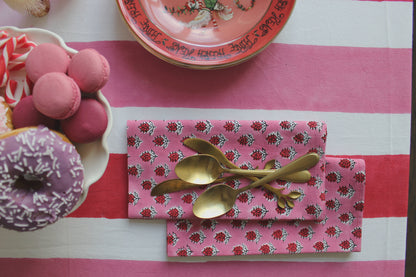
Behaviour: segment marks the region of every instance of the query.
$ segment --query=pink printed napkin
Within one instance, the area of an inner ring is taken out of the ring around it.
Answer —
[[[284,186],[286,194],[295,189],[303,194],[296,200],[294,208],[282,209],[278,207],[276,196],[268,191],[260,188],[254,189],[240,194],[232,210],[220,218],[225,219],[256,220],[266,220],[270,219],[289,220],[299,219],[306,220],[324,219],[325,203],[322,198],[325,192],[324,179],[325,148],[327,131],[325,123],[313,121],[268,121],[256,120],[252,121],[220,120],[144,120],[144,121],[127,121],[129,197],[128,212],[129,218],[166,219],[195,219],[192,210],[192,205],[198,196],[206,187],[152,197],[149,192],[157,184],[165,180],[177,178],[174,171],[177,162],[186,157],[197,153],[183,145],[182,140],[191,137],[197,137],[209,141],[222,150],[231,161],[242,168],[253,169],[257,167],[262,169],[268,160],[275,159],[278,167],[283,166],[295,159],[309,152],[317,152],[321,157],[320,163],[311,169],[312,179],[306,184],[299,184],[281,181],[270,183],[276,187]],[[227,182],[234,187],[239,187],[249,185],[250,181],[243,179]]]
[[[184,219],[167,221],[167,248],[168,256],[211,256],[281,254],[306,253],[337,252],[361,252],[361,241],[364,200],[365,172],[365,165],[363,160],[355,160],[343,158],[327,158],[325,182],[326,182],[325,203],[325,219],[318,221],[304,221],[296,220],[290,221],[256,220],[194,220]]]

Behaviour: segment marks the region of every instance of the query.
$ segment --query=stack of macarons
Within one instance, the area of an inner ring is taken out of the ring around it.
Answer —
[[[49,43],[37,45],[29,54],[26,61],[26,71],[28,77],[33,83],[32,95],[24,98],[17,104],[13,111],[13,124],[15,128],[43,125],[51,129],[59,129],[74,143],[88,143],[100,138],[106,130],[108,123],[107,115],[103,105],[96,98],[96,92],[102,88],[108,80],[110,71],[109,62],[99,53],[93,49],[83,49],[71,57],[67,53],[62,47]]]

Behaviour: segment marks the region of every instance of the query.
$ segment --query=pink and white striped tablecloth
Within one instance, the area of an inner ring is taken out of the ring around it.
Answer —
[[[256,57],[238,66],[216,71],[199,71],[180,68],[162,61],[150,54],[136,42],[120,16],[116,1],[104,0],[51,0],[52,9],[46,17],[38,19],[14,12],[4,2],[0,1],[0,26],[35,27],[47,29],[63,37],[70,47],[77,49],[95,48],[108,59],[112,70],[110,79],[103,91],[112,106],[114,126],[109,139],[110,161],[104,176],[92,186],[84,204],[70,216],[42,230],[30,233],[19,233],[0,229],[0,276],[157,276],[210,276],[224,274],[235,276],[281,275],[308,276],[403,276],[405,255],[410,142],[412,29],[413,1],[298,0],[289,22],[272,44]],[[326,122],[328,130],[326,156],[364,159],[366,168],[366,185],[361,252],[346,254],[341,253],[262,255],[239,257],[212,257],[168,258],[166,251],[166,221],[160,220],[127,219],[127,163],[126,130],[127,120],[159,119],[209,119],[262,120],[317,120]]]

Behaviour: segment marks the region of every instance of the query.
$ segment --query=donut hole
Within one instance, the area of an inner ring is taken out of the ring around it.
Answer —
[[[23,190],[36,190],[34,191],[40,190],[43,186],[43,184],[40,179],[34,176],[30,175],[20,175],[15,182],[14,185],[15,188]]]

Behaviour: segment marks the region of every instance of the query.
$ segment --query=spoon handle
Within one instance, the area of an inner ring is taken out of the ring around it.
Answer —
[[[191,183],[186,182],[181,180],[182,179],[171,179],[162,182],[156,185],[151,191],[151,196],[159,196],[168,193],[179,191],[198,186],[198,185]]]
[[[268,169],[262,169],[258,170],[254,169],[253,170],[239,169],[225,169],[226,172],[237,175],[244,176],[259,176],[263,177],[268,175],[276,171],[276,169],[266,170]]]
[[[167,193],[171,193],[181,191],[192,188],[198,187],[202,186],[200,184],[196,184],[187,182],[180,179],[171,179],[167,180],[157,184],[151,191],[151,196],[159,196]],[[241,176],[233,175],[234,176],[229,176],[221,178],[216,179],[213,183],[223,183],[228,181],[229,180],[241,178]]]
[[[231,169],[240,169],[239,167],[226,158],[223,152],[214,145],[207,141],[199,138],[189,138],[183,141],[184,145],[193,150],[200,153],[205,154],[209,154],[215,157],[220,162],[227,167]],[[310,178],[309,172],[295,172],[290,174],[280,176],[279,178],[283,180],[299,183],[303,183],[307,182]],[[253,176],[249,176],[247,177],[253,181],[257,181],[259,179]],[[266,184],[263,186],[267,189],[272,188],[270,185]]]
[[[309,153],[295,160],[279,169],[272,173],[254,182],[249,185],[238,190],[240,192],[246,191],[255,187],[263,185],[284,175],[299,171],[305,170],[310,168],[316,165],[320,158],[318,154],[314,153]]]

